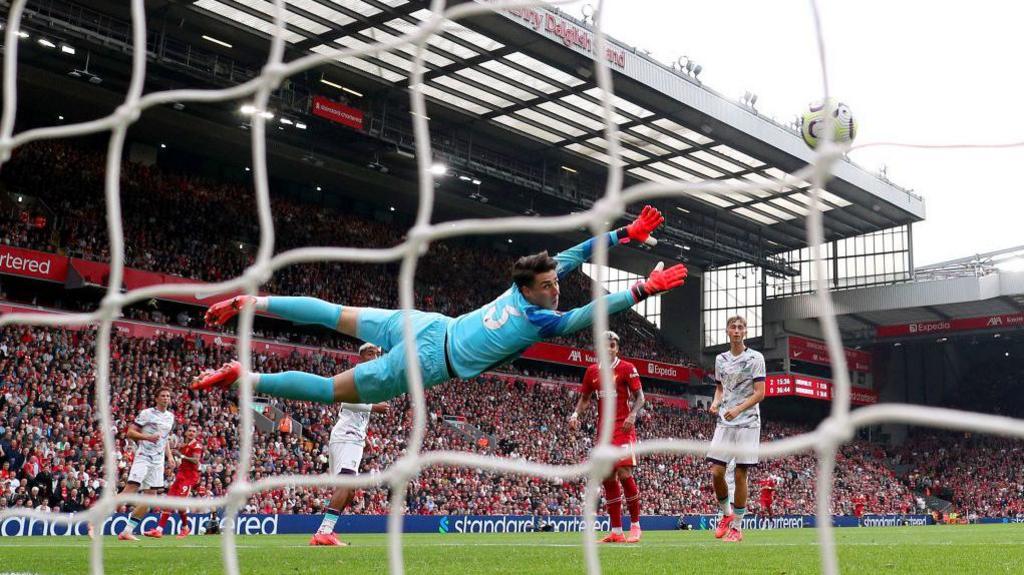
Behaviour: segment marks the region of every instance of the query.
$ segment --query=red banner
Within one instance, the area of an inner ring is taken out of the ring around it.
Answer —
[[[963,331],[1006,328],[1024,328],[1024,313],[1016,313],[969,318],[933,321],[894,325],[879,326],[876,330],[876,337],[896,337],[935,334]]]
[[[138,338],[150,338],[171,335],[201,339],[205,345],[213,345],[223,347],[235,347],[236,337],[213,332],[196,330],[124,320],[112,322],[117,333],[123,336]],[[292,344],[284,344],[254,337],[251,341],[251,349],[256,353],[264,353],[285,356],[295,353],[306,356],[314,354],[328,355],[338,358],[343,358],[354,364],[358,361],[358,354],[329,348],[322,348]],[[557,389],[551,386],[567,387],[577,390],[582,386],[577,383],[496,372],[486,372],[488,376],[498,378],[506,382],[521,380],[527,382],[527,386],[542,385]],[[644,393],[648,400],[676,407],[684,410],[689,408],[689,402],[684,398],[654,393]],[[61,314],[65,313],[54,310],[7,304],[0,302],[0,314],[26,312],[48,314]],[[80,330],[85,326],[70,326],[65,329]]]
[[[169,284],[206,283],[199,281],[166,274],[145,271],[141,270],[126,268],[124,272],[124,286],[129,290],[156,285]],[[195,294],[181,295],[168,295],[160,296],[160,299],[164,299],[192,305],[206,306],[220,300],[229,298],[245,293],[241,290],[221,293],[211,298],[200,300]],[[259,312],[259,315],[271,315],[265,313]],[[261,290],[260,294],[265,294]]]
[[[820,340],[806,338],[798,336],[790,335],[788,339],[789,357],[795,360],[827,366],[831,366],[830,356],[825,342]],[[871,372],[872,355],[868,352],[846,348],[844,348],[847,363],[850,370],[867,373]]]
[[[204,282],[161,273],[147,271],[130,268],[123,268],[123,286],[128,290],[132,290],[156,285],[175,284],[204,284]],[[101,287],[106,287],[109,281],[110,266],[104,263],[72,258],[69,265],[85,284]],[[160,299],[193,305],[204,306],[215,301],[241,295],[242,290],[219,294],[211,300],[200,300],[194,295],[161,295]],[[261,312],[260,315],[269,315]]]
[[[139,338],[150,338],[168,335],[176,335],[186,337],[192,337],[202,340],[204,344],[225,347],[234,347],[237,341],[236,337],[213,332],[194,330],[130,321],[118,321],[114,324],[118,333],[124,336]],[[314,354],[328,355],[346,358],[353,362],[358,359],[358,354],[326,348],[321,348],[292,344],[285,344],[254,338],[251,341],[251,349],[256,353],[265,353],[283,356],[287,356],[294,352],[306,356]]]
[[[362,111],[327,99],[320,96],[314,96],[311,112],[315,115],[357,130],[362,130],[364,122],[364,115]]]
[[[71,268],[83,283],[96,286],[106,287],[109,279],[109,264],[75,258],[69,260]],[[129,271],[126,267],[125,272]]]
[[[33,250],[13,247],[6,245],[0,245],[0,273],[56,282],[64,282],[67,276],[68,258],[54,254]]]
[[[581,367],[585,367],[598,362],[597,355],[590,351],[559,345],[547,343],[536,343],[523,353],[522,358],[532,360],[549,362]],[[635,358],[623,357],[623,359],[634,364],[641,376],[685,383],[690,382],[691,374],[697,377],[701,376],[700,371],[689,367]]]
[[[8,273],[3,266],[5,261],[10,260],[11,266],[19,269],[18,275],[63,282],[67,279],[69,267],[84,283],[105,288],[109,280],[110,266],[106,263],[89,261],[76,258],[68,258],[43,252],[0,246],[0,273]],[[584,367],[597,362],[597,356],[593,352],[556,344],[538,343],[529,348],[522,357],[526,359]],[[701,369],[643,359],[623,357],[636,366],[641,376],[684,383],[690,382],[691,377],[702,378],[704,374]],[[124,288],[131,290],[156,285],[183,283],[205,283],[170,275],[125,267],[123,275]],[[215,301],[239,295],[241,291],[219,294],[213,299],[200,300],[194,295],[161,295],[159,299],[199,306],[206,306]],[[12,255],[7,259],[5,248]],[[257,312],[261,315],[273,316],[264,312]],[[45,278],[41,272],[49,272]]]
[[[796,374],[771,374],[766,377],[765,396],[788,396],[805,397],[827,401],[831,401],[833,397],[833,386],[830,380],[821,378]],[[855,405],[863,405],[874,404],[878,402],[878,395],[876,391],[862,388],[851,388],[851,403]]]
[[[0,314],[15,313],[36,313],[48,315],[62,315],[67,313],[59,311],[43,308],[16,305],[0,302]],[[78,326],[66,326],[65,329],[75,330],[81,328]]]
[[[561,388],[567,387],[571,388],[574,392],[579,392],[582,387],[580,383],[542,378],[524,376],[494,372],[489,372],[485,375],[498,378],[508,383],[516,381],[524,381],[528,389],[532,389],[534,386],[539,385],[546,390],[555,391]],[[645,397],[648,401],[662,404],[685,410],[690,408],[687,398],[666,395],[657,393],[645,392]]]

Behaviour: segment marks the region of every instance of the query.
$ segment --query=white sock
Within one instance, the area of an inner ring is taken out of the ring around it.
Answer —
[[[614,534],[622,534],[623,532],[622,528],[620,527],[613,527],[611,531]]]
[[[269,304],[269,296],[257,296],[255,299],[254,309],[258,311],[267,311]]]
[[[130,515],[128,524],[123,528],[122,533],[127,534],[134,534],[134,531],[141,521]]]
[[[718,504],[723,515],[723,516],[727,516],[732,514],[733,512],[731,508],[730,501],[728,497],[718,500]]]
[[[742,529],[742,524],[746,511],[746,507],[736,507],[733,511],[736,517],[731,526],[738,530]]]

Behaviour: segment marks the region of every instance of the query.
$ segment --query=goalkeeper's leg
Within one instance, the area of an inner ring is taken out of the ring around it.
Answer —
[[[297,324],[308,325],[320,325],[376,345],[386,351],[391,349],[402,340],[402,311],[345,306],[310,297],[266,296],[237,296],[212,305],[205,314],[206,323],[213,325],[222,325],[237,314],[243,307],[252,306],[258,311],[264,311]],[[413,310],[414,321],[419,322],[422,316],[436,316]]]
[[[374,403],[391,399],[408,391],[409,372],[406,362],[408,351],[400,339],[385,356],[366,362],[333,377],[326,377],[309,373],[294,371],[272,374],[252,374],[255,392],[284,398],[325,403]],[[428,388],[455,377],[445,353],[446,327],[449,319],[437,314],[424,314],[417,312],[414,319],[414,334],[418,359],[424,386]],[[235,360],[217,370],[202,373],[191,384],[192,389],[228,388],[241,378],[241,365]],[[380,332],[394,329],[394,324],[401,324],[401,313],[364,308],[365,316],[361,325]]]
[[[324,403],[355,402],[374,403],[391,399],[408,391],[407,351],[403,337],[403,311],[368,308],[348,308],[313,298],[291,297],[256,298],[252,296],[240,296],[213,305],[207,313],[207,322],[221,324],[245,306],[253,305],[261,309],[266,301],[266,311],[297,322],[329,326],[332,322],[343,332],[388,350],[384,357],[364,363],[333,377],[294,371],[275,374],[252,374],[255,392],[286,398]],[[429,387],[455,377],[445,352],[446,328],[451,319],[443,315],[413,310],[410,315],[419,363],[425,387]],[[192,383],[192,389],[227,388],[238,381],[241,375],[241,365],[236,361],[226,364],[216,371],[202,373]]]
[[[210,325],[222,325],[240,312],[242,308],[252,306],[258,311],[265,311],[297,324],[312,325],[320,325],[355,337],[360,307],[347,307],[311,297],[265,296],[260,297],[244,295],[215,303],[206,311],[205,320]]]
[[[309,401],[327,404],[341,402],[356,403],[360,401],[355,388],[355,368],[332,377],[326,377],[304,372],[292,371],[270,374],[250,373],[255,393],[270,395],[287,399]],[[230,361],[217,370],[203,372],[192,381],[191,388],[195,390],[206,390],[215,388],[228,389],[237,383],[241,377],[241,364],[237,361]]]

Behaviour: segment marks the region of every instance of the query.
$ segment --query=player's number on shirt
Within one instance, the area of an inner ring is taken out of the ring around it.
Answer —
[[[499,318],[495,319],[497,311],[497,305],[493,305],[486,310],[483,320],[484,324],[488,329],[495,330],[499,329],[505,325],[512,316],[518,317],[522,315],[517,309],[510,305],[505,305]]]

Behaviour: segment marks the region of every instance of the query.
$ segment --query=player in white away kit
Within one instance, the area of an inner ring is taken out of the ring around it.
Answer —
[[[747,470],[758,463],[757,449],[759,445],[760,427],[759,403],[763,400],[765,389],[765,362],[762,354],[745,346],[747,331],[746,320],[741,315],[728,318],[726,329],[731,349],[718,355],[715,364],[716,393],[708,411],[719,416],[707,458],[711,465],[714,489],[722,514],[715,536],[729,542],[742,542],[742,521],[745,514],[748,495]],[[734,483],[734,506],[730,504],[730,492],[726,477],[726,467],[735,460]],[[736,447],[750,449],[751,453],[734,456],[724,450]]]
[[[126,485],[121,493],[134,493],[140,491],[149,494],[155,494],[165,486],[165,459],[169,467],[174,467],[175,462],[168,440],[175,421],[174,415],[168,408],[171,401],[171,391],[167,388],[161,388],[157,391],[155,407],[144,409],[129,427],[126,437],[137,442],[136,452]],[[149,510],[149,506],[137,505],[132,513],[128,524],[118,536],[119,540],[137,541],[134,531]]]
[[[342,403],[337,422],[332,430],[329,443],[330,473],[354,475],[358,473],[363,452],[371,413],[386,413],[389,408],[388,404],[382,402],[375,404],[358,404]],[[354,494],[354,489],[346,487],[336,487],[319,529],[310,540],[310,546],[348,546],[334,534],[334,528],[342,510],[349,504]],[[375,360],[381,355],[381,349],[370,343],[365,343],[359,349],[360,363]]]

